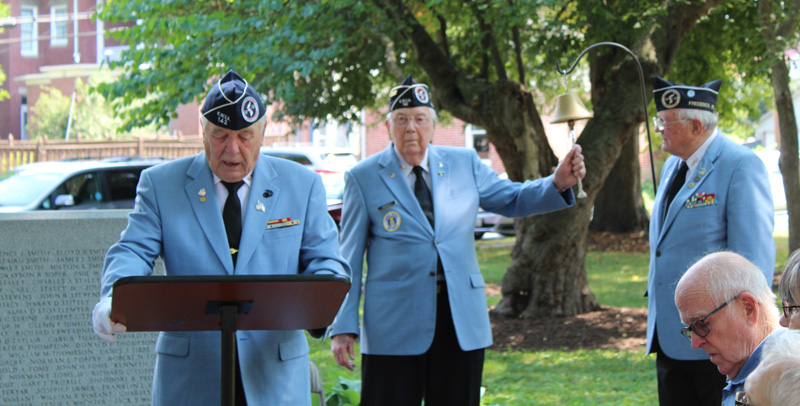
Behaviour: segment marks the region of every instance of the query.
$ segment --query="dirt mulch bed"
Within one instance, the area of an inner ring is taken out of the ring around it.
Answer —
[[[497,350],[573,350],[581,348],[591,349],[610,348],[635,351],[642,350],[646,342],[647,310],[642,308],[620,308],[608,307],[601,310],[571,317],[559,317],[528,319],[515,319],[496,316],[491,316],[494,343],[491,348]]]
[[[494,342],[492,349],[499,350],[515,349],[520,350],[563,350],[612,348],[622,350],[643,351],[646,340],[647,309],[641,308],[603,307],[601,310],[571,317],[556,317],[529,319],[517,319],[491,315],[491,320]],[[587,242],[591,251],[645,252],[649,252],[648,234],[617,234],[605,233],[588,233]],[[487,294],[500,294],[500,285],[487,285]]]

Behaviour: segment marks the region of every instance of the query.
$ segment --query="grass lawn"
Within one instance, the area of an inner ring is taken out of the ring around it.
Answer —
[[[640,351],[592,350],[566,351],[487,351],[483,377],[484,393],[481,404],[485,406],[562,405],[653,405],[658,403],[655,372],[655,356],[645,356],[643,347]],[[645,292],[649,257],[648,253],[632,254],[612,252],[589,252],[586,263],[589,285],[601,305],[619,307],[646,307]],[[514,238],[478,241],[478,260],[487,283],[500,284],[504,272],[510,262],[510,251]],[[351,372],[335,364],[329,350],[330,342],[310,339],[311,359],[319,366],[327,395],[341,378],[360,381],[360,357],[357,351],[356,370]],[[777,227],[775,236],[778,252],[776,269],[782,269],[788,254],[787,234]],[[488,297],[488,305],[496,304],[501,299],[499,295]],[[313,404],[318,405],[316,397]]]

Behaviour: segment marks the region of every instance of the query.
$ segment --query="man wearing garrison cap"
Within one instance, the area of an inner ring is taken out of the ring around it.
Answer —
[[[109,248],[104,264],[99,302],[92,313],[95,333],[106,341],[115,342],[115,334],[124,332],[126,327],[109,319],[113,282],[121,277],[151,275],[156,257],[163,258],[167,275],[231,275],[332,273],[349,276],[349,267],[339,254],[337,228],[328,214],[324,188],[319,175],[293,162],[259,154],[267,118],[260,94],[235,72],[230,71],[210,89],[200,111],[205,152],[153,167],[142,172],[134,208],[119,241]],[[302,330],[279,331],[236,331],[237,364],[235,400],[237,405],[310,405],[308,343]],[[152,395],[153,405],[212,405],[221,403],[220,331],[160,332],[156,346],[156,359]]]
[[[664,164],[651,216],[649,238],[651,252],[647,290],[648,304],[647,353],[657,353],[657,374],[660,405],[720,405],[725,379],[703,349],[707,343],[700,337],[690,343],[681,334],[682,323],[674,299],[676,282],[696,260],[713,251],[726,250],[740,254],[758,266],[771,287],[776,255],[773,237],[773,203],[766,169],[763,163],[752,151],[731,141],[717,127],[716,105],[721,82],[715,81],[699,86],[676,85],[660,77],[652,77],[657,115],[654,119],[655,128],[662,136],[662,149],[672,155]],[[713,335],[716,313],[705,319]],[[714,310],[713,306],[696,315],[696,319],[701,319]]]
[[[517,183],[502,179],[481,161],[473,149],[431,145],[437,117],[428,87],[413,81],[410,74],[403,83],[391,90],[386,124],[391,142],[385,150],[362,161],[347,173],[342,216],[341,252],[352,266],[352,283],[350,292],[332,327],[332,352],[337,363],[353,370],[354,338],[359,337],[362,356],[362,406],[420,405],[423,399],[426,406],[456,405],[463,406],[479,405],[484,349],[492,344],[484,284],[475,253],[473,230],[478,208],[514,218],[564,209],[575,203],[571,187],[586,173],[579,146],[573,149],[558,166],[553,175],[533,181]],[[362,294],[363,265],[365,253],[368,267],[364,288],[363,324],[359,327],[359,306]]]

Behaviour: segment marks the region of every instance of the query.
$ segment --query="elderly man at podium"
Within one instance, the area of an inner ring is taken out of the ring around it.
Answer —
[[[210,89],[201,110],[201,122],[205,152],[153,167],[142,173],[133,210],[119,241],[110,247],[104,262],[99,302],[93,312],[94,332],[106,341],[115,342],[115,335],[125,331],[125,327],[110,320],[113,282],[121,277],[151,275],[156,257],[163,257],[167,275],[239,275],[332,273],[349,277],[350,269],[339,253],[337,228],[327,213],[325,191],[319,175],[292,162],[259,154],[267,119],[260,94],[235,72],[230,71]],[[308,344],[303,330],[236,331],[237,358],[236,404],[267,405],[310,405]],[[207,405],[221,403],[220,331],[194,331],[190,332],[161,332],[156,343],[156,359],[152,395],[153,405]]]

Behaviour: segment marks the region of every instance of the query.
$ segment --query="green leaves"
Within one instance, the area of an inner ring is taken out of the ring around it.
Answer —
[[[339,406],[352,405],[356,406],[360,404],[361,390],[361,380],[349,380],[339,375],[339,383],[331,388],[333,392],[326,397],[326,404],[330,406]]]

